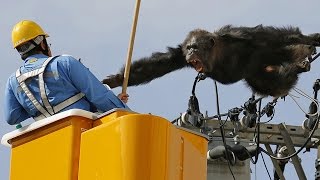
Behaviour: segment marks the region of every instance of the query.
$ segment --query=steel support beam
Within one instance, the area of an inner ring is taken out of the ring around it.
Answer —
[[[285,180],[285,178],[279,165],[277,161],[278,160],[276,160],[272,158],[271,159],[276,172],[278,175],[280,179],[281,180]],[[269,144],[265,144],[266,150],[271,154],[273,154],[272,150]]]
[[[287,130],[283,123],[280,123],[279,126],[280,133],[281,133],[284,139],[284,141],[287,147],[289,154],[292,154],[296,152],[292,141],[290,137],[290,135]],[[306,176],[303,169],[298,156],[296,155],[291,158],[294,166],[296,170],[297,174],[299,178],[299,180],[307,180]]]

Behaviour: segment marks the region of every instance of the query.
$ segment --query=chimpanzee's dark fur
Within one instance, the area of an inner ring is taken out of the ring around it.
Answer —
[[[255,27],[235,27],[228,25],[213,33],[204,30],[198,29],[191,31],[182,44],[175,48],[168,48],[168,51],[164,53],[159,52],[153,53],[150,57],[146,57],[133,62],[130,68],[130,73],[128,86],[144,84],[173,71],[186,67],[193,67],[199,72],[203,72],[209,77],[221,83],[226,84],[234,83],[240,80],[245,80],[250,88],[254,91],[262,95],[270,95],[276,97],[287,95],[289,91],[297,82],[299,73],[309,71],[311,65],[305,58],[310,58],[315,52],[315,46],[319,46],[320,36],[318,33],[310,35],[303,35],[298,28],[290,27],[280,27],[264,26],[260,25]],[[118,74],[109,76],[102,82],[107,84],[112,88],[117,87],[122,85],[124,68]]]

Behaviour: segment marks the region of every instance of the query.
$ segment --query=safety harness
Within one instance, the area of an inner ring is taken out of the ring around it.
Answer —
[[[43,64],[42,67],[23,74],[21,74],[20,67],[16,72],[16,77],[19,84],[26,95],[36,108],[41,114],[36,117],[32,117],[36,120],[40,120],[44,118],[49,117],[57,113],[63,109],[78,101],[84,97],[85,95],[81,92],[72,96],[69,98],[54,106],[51,106],[48,100],[47,94],[46,93],[45,88],[44,77],[43,79],[44,72],[47,66],[54,58],[59,57],[57,56],[53,57],[49,57]],[[39,87],[41,99],[43,103],[43,107],[40,103],[35,97],[32,93],[27,86],[25,82],[28,78],[34,77],[38,76],[39,83]]]

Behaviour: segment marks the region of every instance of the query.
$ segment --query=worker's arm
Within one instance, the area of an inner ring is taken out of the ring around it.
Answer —
[[[16,98],[14,94],[9,80],[8,79],[5,90],[5,95],[4,99],[5,99],[4,105],[4,109],[5,119],[6,120],[8,124],[13,125],[17,124],[31,117],[29,115],[27,112],[21,105]]]
[[[84,65],[77,60],[72,57],[68,57],[71,59],[68,61],[69,65],[68,66],[69,76],[75,87],[85,94],[86,98],[98,108],[99,110],[106,111],[110,110],[114,108],[128,108],[128,106],[123,102],[109,89],[105,88],[105,87]]]

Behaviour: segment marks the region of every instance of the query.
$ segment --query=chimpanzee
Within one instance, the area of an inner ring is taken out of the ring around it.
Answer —
[[[309,71],[311,66],[309,61],[316,52],[316,46],[320,46],[320,34],[318,33],[307,35],[302,34],[298,27],[277,27],[260,25],[253,27],[236,27],[228,25],[212,33],[201,29],[195,29],[189,33],[183,43],[174,48],[169,46],[167,52],[157,52],[148,57],[141,58],[133,62],[130,68],[130,73],[128,86],[145,84],[170,72],[186,67],[193,67],[196,71],[204,73],[207,76],[223,84],[229,84],[244,80],[253,92],[265,96],[269,95],[275,97],[285,96],[296,83],[298,79],[298,74]],[[109,76],[101,82],[108,84],[112,88],[122,86],[124,69],[123,67],[118,74]]]

